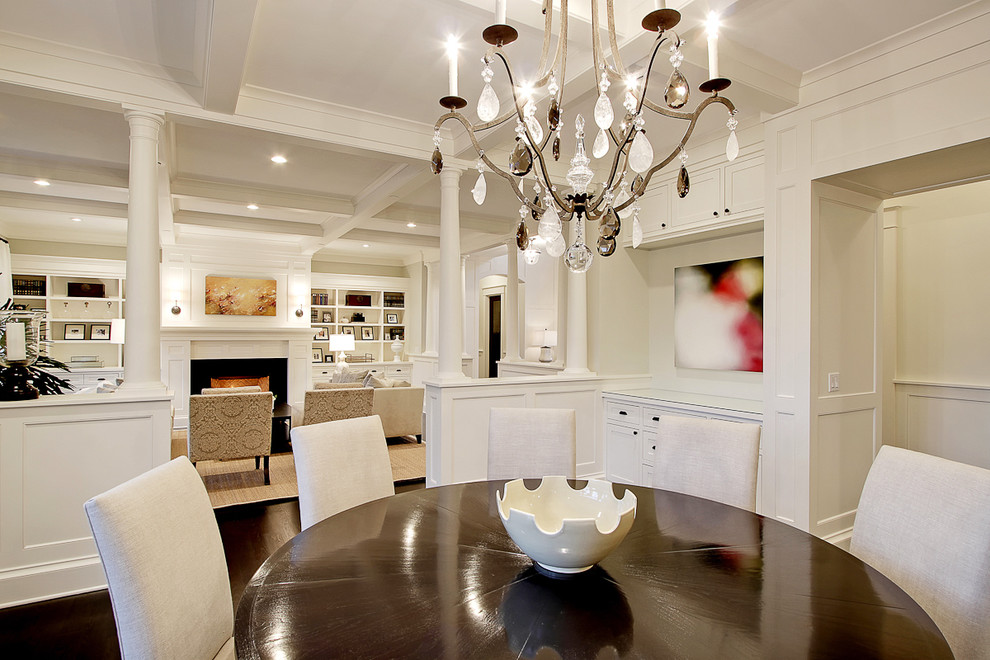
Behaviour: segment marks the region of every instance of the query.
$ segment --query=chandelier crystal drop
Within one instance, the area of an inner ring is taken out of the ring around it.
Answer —
[[[471,191],[476,203],[483,204],[486,198],[485,167],[501,178],[519,184],[532,173],[535,195],[527,197],[520,184],[511,187],[521,205],[517,234],[517,247],[527,253],[527,264],[543,252],[555,258],[562,256],[573,272],[587,272],[596,252],[605,258],[616,251],[623,218],[631,229],[634,248],[644,240],[638,200],[664,167],[677,168],[677,155],[682,156],[675,184],[679,196],[686,196],[690,189],[684,149],[704,109],[720,105],[728,112],[726,158],[732,161],[739,153],[734,104],[720,94],[732,83],[718,76],[697,85],[694,100],[682,66],[681,40],[674,30],[682,16],[674,9],[655,9],[642,18],[642,28],[655,34],[646,51],[630,58],[637,63],[630,69],[623,63],[614,28],[613,0],[589,0],[591,17],[590,51],[594,69],[576,70],[575,79],[595,75],[593,122],[597,128],[593,142],[585,132],[585,120],[579,115],[574,115],[575,141],[570,158],[561,163],[561,131],[567,124],[565,90],[567,64],[568,34],[568,0],[542,3],[546,14],[543,46],[538,64],[521,67],[527,72],[525,80],[515,74],[508,55],[519,34],[505,19],[485,29],[482,37],[488,44],[481,57],[483,87],[476,106],[479,123],[473,124],[461,111],[469,102],[457,96],[456,61],[450,61],[450,95],[440,99],[445,112],[436,123],[431,168],[435,174],[443,169],[440,128],[449,119],[462,124],[480,157],[486,133],[514,120],[516,136],[507,159],[478,161],[478,179]],[[493,68],[504,67],[503,98],[512,98],[507,112],[502,113]],[[563,223],[575,221],[575,241],[569,247],[564,236]],[[617,118],[608,92],[613,84],[623,85],[618,95],[613,91],[620,114]],[[717,71],[717,52],[709,53],[710,71]],[[594,239],[591,247],[585,243],[585,222]],[[531,234],[526,225],[530,216],[538,223]],[[654,69],[667,68],[670,73],[650,76]],[[653,151],[663,144],[664,153]]]

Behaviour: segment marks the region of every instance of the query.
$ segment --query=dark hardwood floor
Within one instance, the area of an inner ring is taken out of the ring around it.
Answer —
[[[95,592],[0,610],[0,646],[4,657],[42,659],[53,658],[96,659],[119,658],[119,648],[109,595],[105,589]],[[300,531],[298,501],[294,499],[281,502],[235,506],[217,510],[216,515],[226,554],[232,596],[235,607],[248,582],[264,560]],[[424,488],[421,482],[396,486],[396,493]]]

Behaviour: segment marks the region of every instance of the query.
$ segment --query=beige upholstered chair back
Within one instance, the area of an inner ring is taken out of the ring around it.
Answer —
[[[233,394],[257,392],[261,392],[262,390],[260,386],[255,385],[251,386],[223,387],[217,387],[203,388],[199,393],[203,395],[228,394]]]
[[[489,422],[488,479],[541,478],[548,475],[560,475],[572,478],[576,477],[576,432],[575,411],[570,409],[526,408],[491,408]]]
[[[200,476],[186,457],[177,458],[89,500],[84,506],[106,574],[123,659],[208,659],[216,657],[233,657],[233,611],[228,574],[222,542],[210,501]]]
[[[990,660],[990,470],[885,445],[880,450],[867,477],[857,511],[850,547],[852,553],[878,570],[902,588],[924,608],[944,635],[956,658]]]
[[[291,434],[299,493],[299,506],[302,529],[306,529],[319,521],[358,505],[394,494],[393,478],[385,438],[380,420],[376,415],[321,423],[293,428]]]
[[[374,389],[359,387],[357,388],[340,388],[306,391],[304,398],[304,409],[302,425],[308,425],[351,418],[371,416],[372,412]]]
[[[269,392],[249,392],[243,393],[208,395],[191,395],[189,402],[188,456],[193,463],[201,460],[223,460],[271,455],[273,394]]]
[[[655,457],[654,487],[709,499],[755,512],[761,426],[756,424],[720,420],[673,416],[661,416],[658,423]]]
[[[319,382],[315,384],[315,389],[319,390],[324,389],[352,389],[363,388],[364,386],[361,382],[345,383]]]

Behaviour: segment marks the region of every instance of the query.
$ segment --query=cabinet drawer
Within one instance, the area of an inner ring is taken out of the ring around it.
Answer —
[[[393,379],[408,380],[411,372],[411,368],[407,366],[386,366],[386,376]]]
[[[318,368],[314,369],[313,374],[314,379],[330,379],[335,369],[331,367],[332,368]]]
[[[641,424],[642,414],[642,409],[640,406],[611,401],[606,401],[606,416],[607,420],[637,426]]]
[[[642,447],[642,462],[651,466],[655,465],[655,459],[658,437],[657,433],[648,431],[643,432]],[[643,484],[649,486],[649,482]]]
[[[657,428],[660,416],[692,417],[699,418],[706,418],[707,416],[699,412],[693,412],[679,409],[665,408],[644,408],[643,413],[643,427],[647,430],[654,430]]]

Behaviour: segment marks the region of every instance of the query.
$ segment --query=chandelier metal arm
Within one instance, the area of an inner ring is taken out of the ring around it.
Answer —
[[[461,123],[465,128],[470,139],[481,160],[497,175],[503,178],[510,183],[510,187],[520,201],[531,209],[538,212],[542,212],[542,209],[528,201],[519,189],[516,184],[517,177],[501,169],[492,161],[488,157],[478,142],[469,122],[460,112],[452,111],[441,116],[434,127],[439,128],[443,123],[449,119],[454,119]]]

